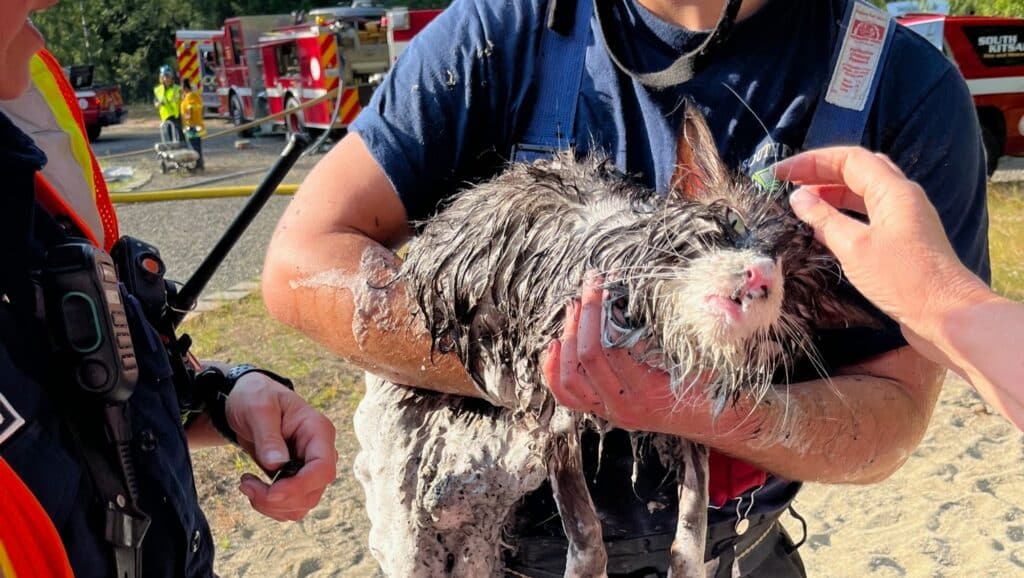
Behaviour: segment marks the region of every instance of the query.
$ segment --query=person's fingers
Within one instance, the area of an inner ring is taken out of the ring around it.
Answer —
[[[809,191],[799,188],[790,194],[790,204],[796,216],[813,227],[816,239],[825,245],[842,261],[858,252],[857,247],[868,234],[868,226],[840,213],[837,209]]]
[[[266,470],[274,470],[289,460],[289,450],[282,434],[282,409],[279,395],[265,395],[255,402],[248,405],[245,411],[241,412],[240,417],[248,427],[237,428],[240,438],[249,437],[254,447],[253,456],[259,465]]]
[[[855,193],[844,185],[805,185],[800,187],[802,189],[818,196],[836,208],[855,212],[866,215],[867,211],[863,197]]]
[[[563,333],[561,338],[559,384],[562,391],[568,393],[568,402],[574,397],[580,404],[572,408],[582,411],[593,411],[601,406],[601,400],[591,386],[582,362],[578,354],[578,336],[581,313],[581,304],[575,300],[567,310]]]
[[[562,344],[557,340],[552,340],[547,350],[542,356],[541,363],[542,373],[548,387],[558,404],[568,408],[580,411],[588,411],[588,407],[578,396],[561,382],[561,354]],[[571,305],[566,314],[566,319],[570,318]]]
[[[254,510],[279,521],[299,520],[314,507],[318,504],[326,488],[314,490],[301,495],[290,496],[286,499],[276,499],[269,489],[273,488],[252,474],[243,474],[239,489],[246,496]]]
[[[616,405],[613,396],[626,396],[628,386],[620,381],[619,377],[607,358],[602,338],[605,294],[600,278],[590,278],[584,285],[581,300],[581,309],[577,349],[580,361],[585,369],[590,384],[605,406]],[[614,421],[615,416],[607,416]]]
[[[805,152],[777,163],[774,168],[777,177],[801,185],[846,185],[852,193],[863,196],[868,214],[893,190],[902,190],[906,184],[906,180],[902,173],[887,159],[883,159],[867,150],[859,147],[834,147]]]
[[[271,494],[300,495],[323,488],[335,480],[337,473],[337,462],[338,456],[335,443],[336,431],[332,423],[325,417],[310,406],[296,394],[289,392],[289,401],[286,407],[283,422],[283,430],[290,443],[295,449],[295,457],[302,460],[303,464],[297,473],[292,477],[277,481],[271,489]]]

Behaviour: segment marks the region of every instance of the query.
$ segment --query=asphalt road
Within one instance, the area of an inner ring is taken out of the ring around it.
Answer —
[[[152,153],[125,158],[102,160],[104,156],[142,149],[149,151],[159,139],[158,122],[147,119],[107,128],[93,147],[104,166],[127,166],[148,177],[138,192],[182,187],[257,184],[276,159],[285,143],[283,136],[256,137],[249,140],[247,149],[237,151],[233,137],[204,141],[203,148],[207,166],[206,171],[192,175],[185,173],[161,174],[158,163]],[[248,199],[243,197],[203,200],[116,204],[122,235],[134,236],[156,246],[167,264],[168,278],[183,282],[189,278],[221,236]],[[290,200],[291,196],[274,196],[268,202],[229,255],[208,286],[207,292],[224,290],[244,281],[251,281],[260,274],[267,245],[275,225]],[[308,171],[323,155],[312,155],[299,161],[286,178],[285,183],[299,183]],[[223,121],[213,120],[207,128],[213,133],[225,127]]]

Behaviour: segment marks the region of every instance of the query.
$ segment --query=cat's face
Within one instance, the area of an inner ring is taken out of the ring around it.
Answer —
[[[654,328],[678,378],[686,367],[698,367],[717,376],[719,383],[712,388],[716,395],[733,396],[743,389],[761,391],[767,388],[777,368],[805,355],[813,355],[812,336],[816,328],[847,324],[876,324],[869,314],[837,297],[842,272],[833,257],[813,239],[812,231],[791,213],[781,194],[770,194],[756,187],[747,177],[733,177],[720,161],[700,116],[687,120],[684,138],[680,138],[680,163],[673,197],[668,200],[662,218],[665,265],[676,255],[683,264],[671,277],[661,279],[654,300],[667,315],[659,315],[661,327]]]

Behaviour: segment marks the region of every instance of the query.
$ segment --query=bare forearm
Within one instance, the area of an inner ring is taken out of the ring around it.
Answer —
[[[752,401],[741,400],[735,407],[727,408],[717,421],[701,424],[686,424],[684,436],[755,464],[788,479],[834,483],[873,483],[886,478],[899,468],[924,436],[941,382],[942,370],[906,349],[905,355],[915,357],[920,388],[908,388],[891,378],[866,375],[839,375],[827,382],[822,380],[776,387],[765,400],[752,407]]]
[[[319,239],[322,248],[314,252],[289,247],[280,241],[268,258],[263,284],[267,306],[273,316],[309,335],[357,366],[395,382],[453,393],[479,396],[477,389],[454,355],[443,355],[431,349],[431,340],[403,284],[393,281],[400,261],[391,251],[359,233],[340,232]]]
[[[963,377],[992,405],[1019,428],[1024,430],[1024,359],[1016,346],[1024,336],[1024,305],[990,294],[986,298],[963,304],[945,313],[936,331],[925,338],[943,355],[938,358]]]

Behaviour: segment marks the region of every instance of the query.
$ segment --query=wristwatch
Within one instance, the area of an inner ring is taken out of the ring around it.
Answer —
[[[196,375],[196,386],[199,396],[203,399],[206,412],[209,416],[212,424],[225,439],[237,445],[237,436],[230,426],[226,416],[226,400],[240,378],[249,373],[259,373],[265,375],[274,381],[294,391],[294,385],[291,380],[268,370],[260,368],[250,364],[243,364],[232,367],[226,374],[220,369],[216,367],[209,367]]]

